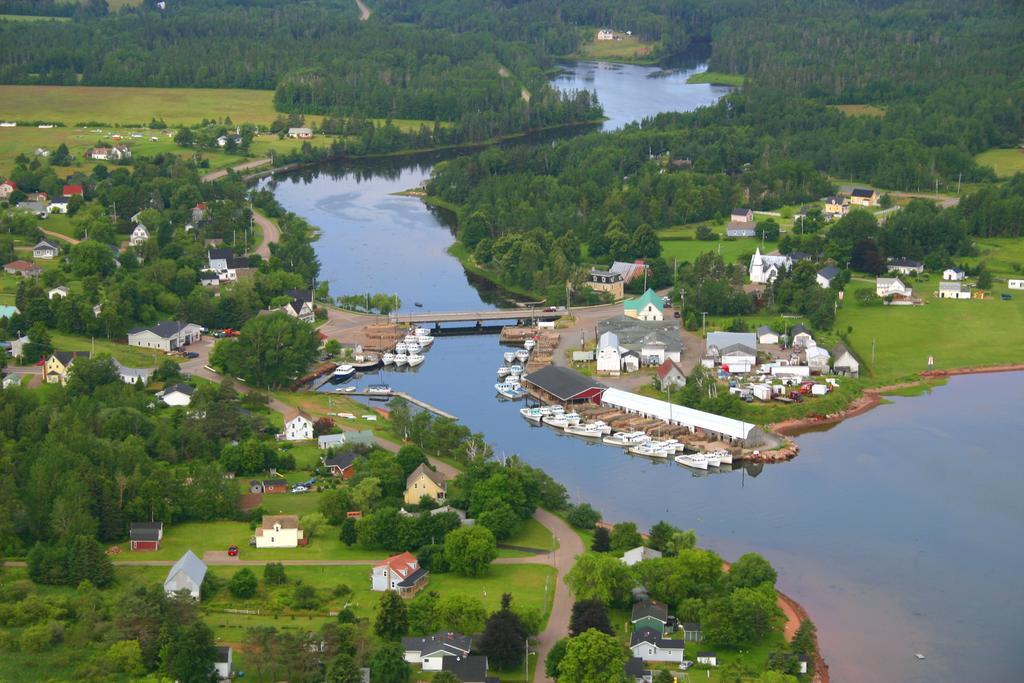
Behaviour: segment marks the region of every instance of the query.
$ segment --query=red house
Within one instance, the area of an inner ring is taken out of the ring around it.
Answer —
[[[263,493],[267,494],[278,493],[288,493],[288,484],[286,480],[282,479],[273,479],[271,480],[251,480],[249,487],[251,493]]]
[[[84,190],[83,185],[77,184],[72,185],[64,185],[62,195],[69,197],[77,195],[78,196],[84,196]]]
[[[163,522],[133,522],[130,526],[130,542],[132,551],[155,551],[159,549],[163,533]]]
[[[351,478],[355,473],[354,467],[355,453],[350,452],[334,455],[328,458],[321,458],[322,463],[325,468],[329,470],[332,476],[347,479]]]

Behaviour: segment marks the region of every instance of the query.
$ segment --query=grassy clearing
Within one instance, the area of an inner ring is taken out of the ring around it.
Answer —
[[[558,547],[554,538],[548,529],[532,518],[522,524],[518,533],[502,542],[501,544],[545,550],[553,550]],[[534,555],[532,553],[504,548],[498,548],[498,557],[518,557]]]
[[[352,413],[357,419],[349,419],[335,416],[331,416],[336,423],[345,427],[361,430],[370,430],[377,436],[397,443],[401,441],[391,430],[390,423],[378,414],[378,420],[366,420],[362,416],[375,414],[376,409],[352,399],[337,395],[306,392],[275,392],[274,397],[289,405],[302,409],[315,418],[329,416],[329,413]]]
[[[979,256],[961,259],[966,263],[972,266],[983,262],[995,277],[1008,278],[1019,278],[1024,277],[1024,238],[977,238],[975,243],[979,251]]]
[[[650,61],[652,52],[658,46],[655,42],[642,41],[638,37],[616,33],[616,40],[596,40],[597,28],[584,31],[590,38],[589,42],[582,44],[574,56],[575,58],[634,62],[641,62]]]
[[[834,329],[843,331],[852,328],[847,338],[862,364],[861,375],[865,376],[865,368],[870,366],[872,378],[878,381],[889,382],[926,369],[929,355],[934,357],[936,370],[1024,362],[1024,297],[1016,296],[1010,301],[1001,301],[997,295],[1007,289],[997,284],[992,300],[940,300],[932,298],[931,291],[937,287],[937,280],[910,284],[926,303],[922,306],[908,307],[859,304],[855,295],[857,290],[873,288],[869,284],[855,283],[847,288],[844,306],[840,309]],[[875,363],[871,362],[872,340],[875,344]]]
[[[691,75],[686,82],[690,84],[707,84],[724,86],[741,87],[745,82],[745,76],[738,74],[733,74],[721,72],[706,71]]]
[[[74,336],[51,330],[52,341],[55,349],[65,351],[89,351],[97,353],[107,353],[121,362],[131,367],[155,367],[166,357],[163,353],[157,350],[132,347],[126,344],[97,339],[95,341],[84,337]]]
[[[883,117],[886,112],[885,108],[872,105],[862,104],[844,104],[842,105],[832,105],[837,109],[850,116]]]
[[[721,239],[717,241],[700,241],[695,238],[695,225],[669,228],[658,232],[662,247],[662,256],[670,262],[674,258],[681,262],[692,262],[702,253],[718,251],[725,262],[732,263],[742,258],[744,260],[761,245],[761,241],[755,238]],[[714,231],[724,234],[724,227],[712,227]],[[775,249],[775,243],[768,243],[766,248],[770,251]]]
[[[42,22],[49,21],[68,22],[72,20],[68,17],[54,17],[46,16],[24,15],[0,14],[0,22],[4,21],[19,22]]]
[[[1024,150],[1018,149],[1002,149],[994,148],[978,154],[974,159],[978,164],[992,167],[999,178],[1006,178],[1020,172],[1024,172]]]

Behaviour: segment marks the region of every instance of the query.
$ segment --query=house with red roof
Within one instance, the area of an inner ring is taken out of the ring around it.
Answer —
[[[427,584],[429,572],[420,566],[416,557],[411,552],[404,552],[397,555],[392,556],[375,564],[372,570],[372,590],[381,592],[391,590],[398,592],[402,596],[412,596]]]
[[[686,379],[685,375],[677,363],[668,357],[657,369],[657,374],[662,390],[669,386],[676,387],[683,387],[686,383]]]
[[[84,196],[84,189],[83,185],[79,184],[71,184],[69,185],[64,185],[63,188],[62,195],[69,197],[77,195],[78,196]]]
[[[0,183],[0,200],[7,200],[13,192],[17,190],[17,185],[14,181],[8,180]]]

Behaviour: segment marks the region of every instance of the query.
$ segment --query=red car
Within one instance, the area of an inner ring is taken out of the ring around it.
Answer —
[[[234,557],[234,556],[238,556],[239,552],[239,548],[235,545],[233,545],[228,547],[228,555]]]

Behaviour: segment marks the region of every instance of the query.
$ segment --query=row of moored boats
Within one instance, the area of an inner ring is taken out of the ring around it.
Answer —
[[[529,360],[532,351],[537,343],[533,338],[524,340],[523,348],[513,351],[507,351],[503,353],[504,364],[498,368],[497,373],[499,380],[495,385],[496,392],[504,398],[515,400],[525,396],[527,392],[521,383],[521,379],[525,365]]]
[[[425,359],[424,353],[430,348],[434,341],[429,329],[417,327],[413,332],[405,336],[403,341],[397,342],[393,352],[382,353],[381,362],[385,367],[390,366],[401,367],[405,366],[416,367],[423,363]]]
[[[587,438],[600,439],[605,444],[622,447],[632,454],[653,458],[664,459],[673,458],[678,464],[697,469],[706,470],[710,467],[718,467],[723,464],[732,464],[733,458],[731,453],[724,449],[702,453],[686,452],[684,444],[674,439],[657,439],[641,431],[623,432],[614,432],[608,424],[600,420],[584,422],[579,414],[566,411],[561,405],[522,408],[519,413],[529,421],[563,430],[568,434]]]

